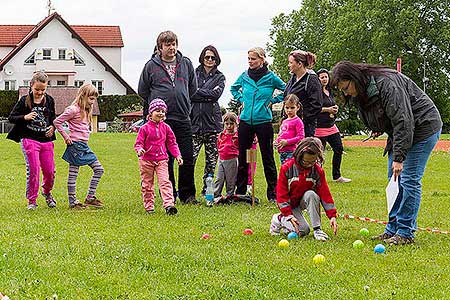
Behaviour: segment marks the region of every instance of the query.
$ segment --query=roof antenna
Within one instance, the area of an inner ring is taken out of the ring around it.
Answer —
[[[51,0],[48,0],[47,3],[47,5],[48,15],[49,17],[53,10],[54,12],[55,10],[55,9],[52,5]]]

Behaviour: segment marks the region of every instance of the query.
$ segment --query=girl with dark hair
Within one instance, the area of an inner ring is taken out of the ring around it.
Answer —
[[[351,179],[341,176],[340,168],[342,159],[343,152],[344,150],[340,133],[335,123],[335,117],[338,111],[338,107],[331,92],[331,89],[329,83],[329,72],[325,69],[321,69],[317,72],[322,88],[322,96],[323,101],[321,113],[318,115],[317,122],[317,127],[315,131],[315,136],[321,140],[324,150],[328,141],[333,151],[332,170],[333,181],[339,183],[346,183],[351,182]]]
[[[277,76],[272,72],[268,70],[267,65],[265,51],[260,47],[254,47],[248,51],[248,59],[249,69],[243,72],[231,87],[231,92],[235,100],[243,104],[243,109],[240,115],[240,121],[238,130],[239,142],[239,159],[236,194],[246,195],[248,179],[248,164],[246,158],[246,151],[252,147],[255,134],[256,134],[261,152],[267,186],[266,194],[269,202],[276,202],[276,192],[277,174],[273,151],[273,139],[272,114],[271,105],[282,101],[284,95],[280,94],[274,97],[274,90],[284,91],[285,83]]]
[[[205,165],[203,177],[203,181],[202,194],[204,195],[206,191],[206,178],[209,176],[214,176],[216,166],[218,158],[217,143],[218,134],[223,130],[222,119],[222,115],[218,101],[223,92],[225,85],[225,76],[216,68],[220,65],[221,61],[218,51],[214,46],[210,45],[204,48],[201,53],[199,59],[200,65],[195,69],[198,83],[198,90],[191,99],[191,104],[192,108],[190,117],[191,117],[193,137],[193,146],[194,168],[202,145],[205,147]]]
[[[321,111],[322,105],[322,90],[320,82],[316,73],[311,70],[316,61],[316,57],[313,53],[300,50],[295,50],[290,53],[288,57],[288,65],[292,76],[286,86],[284,93],[285,98],[289,94],[294,94],[299,98],[303,108],[303,119],[305,134],[306,137],[314,136],[316,125],[316,121],[317,117]]]
[[[281,166],[277,187],[277,204],[281,212],[273,215],[269,232],[273,235],[278,235],[282,233],[296,232],[301,236],[309,235],[310,227],[303,215],[303,210],[307,210],[314,233],[313,234],[316,240],[324,241],[328,239],[328,236],[321,228],[320,204],[322,205],[328,218],[330,219],[330,225],[336,235],[338,226],[336,219],[337,211],[327,183],[324,171],[321,166],[323,162],[323,154],[321,141],[313,137],[307,137],[299,143],[293,155],[294,159],[291,159]]]
[[[372,238],[382,240],[389,244],[400,245],[414,243],[414,233],[417,229],[417,217],[422,195],[421,181],[429,157],[440,136],[442,125],[440,114],[431,99],[408,77],[396,71],[385,66],[366,64],[358,64],[347,61],[341,61],[332,70],[332,86],[337,87],[344,95],[351,96],[358,107],[360,116],[367,127],[372,130],[373,138],[386,133],[388,138],[384,154],[388,153],[388,179],[393,175],[399,186],[399,192],[395,202],[389,213],[389,220],[383,233]]]
[[[38,207],[36,201],[39,193],[40,170],[42,169],[42,194],[46,201],[48,207],[52,208],[56,206],[56,202],[51,193],[54,185],[55,173],[54,151],[55,129],[53,122],[56,116],[54,99],[46,93],[48,82],[48,75],[40,71],[34,74],[30,83],[30,90],[29,94],[21,97],[14,107],[10,114],[8,120],[15,125],[12,130],[8,133],[7,138],[20,143],[25,160],[27,172],[26,185],[26,197],[28,201],[28,210],[34,210]]]

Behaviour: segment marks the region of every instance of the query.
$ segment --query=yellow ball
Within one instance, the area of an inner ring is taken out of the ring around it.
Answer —
[[[313,262],[316,264],[320,264],[324,262],[325,261],[325,257],[323,255],[319,254],[315,255],[313,258]]]
[[[279,241],[278,246],[282,248],[286,248],[289,247],[289,241],[285,239],[283,239]]]

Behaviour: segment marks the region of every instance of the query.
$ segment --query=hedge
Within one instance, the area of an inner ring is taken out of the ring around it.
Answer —
[[[100,111],[100,115],[98,119],[101,122],[109,121],[113,121],[115,117],[123,111],[130,107],[135,106],[142,107],[143,103],[142,98],[135,94],[130,95],[105,95],[99,96],[98,101]]]
[[[17,90],[8,91],[2,90],[0,90],[0,117],[2,117],[7,118],[15,105],[19,98],[19,94]]]

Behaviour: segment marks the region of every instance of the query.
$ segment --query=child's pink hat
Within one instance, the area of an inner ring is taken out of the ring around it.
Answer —
[[[167,109],[167,106],[163,99],[158,98],[156,98],[152,100],[149,105],[149,109],[148,110],[150,115],[153,111],[160,109],[164,110],[166,113]]]

